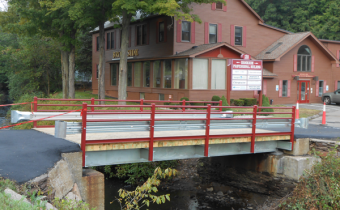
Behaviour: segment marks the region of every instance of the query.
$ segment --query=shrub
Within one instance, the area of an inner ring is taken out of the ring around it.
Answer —
[[[234,100],[234,105],[237,106],[244,106],[244,101],[240,99],[238,100]]]
[[[222,99],[218,96],[214,95],[212,98],[212,101],[220,101]]]
[[[253,106],[257,104],[257,99],[255,98],[241,98],[239,99],[244,101],[244,106]]]
[[[262,106],[265,107],[270,107],[270,105],[268,97],[267,97],[264,95],[263,94],[262,101]],[[261,112],[274,112],[274,110],[270,108],[266,108],[268,109],[261,109]],[[270,115],[268,114],[263,114],[266,115]]]
[[[321,157],[323,162],[317,162],[311,170],[305,172],[305,177],[301,178],[298,184],[289,198],[282,202],[279,206],[280,209],[340,209],[340,192],[339,188],[340,182],[340,157],[337,156],[337,145],[329,151],[329,152],[325,157]],[[313,154],[316,154],[315,149]]]
[[[184,101],[189,101],[189,98],[185,97],[183,97],[179,100],[181,101],[186,100]],[[191,104],[186,102],[185,105],[189,105]],[[182,105],[182,103],[179,103],[179,105]]]
[[[222,102],[222,106],[229,106],[229,104],[228,104],[226,99],[223,95],[221,98]],[[222,111],[232,110],[230,108],[222,108]]]
[[[231,106],[234,102],[234,99],[230,99],[230,104]]]

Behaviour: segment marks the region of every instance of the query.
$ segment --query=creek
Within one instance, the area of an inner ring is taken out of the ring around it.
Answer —
[[[166,200],[166,203],[158,205],[156,204],[151,204],[148,210],[198,210],[202,209],[221,210],[241,210],[256,209],[256,206],[261,205],[266,202],[268,196],[263,194],[251,192],[233,187],[224,185],[214,181],[203,180],[197,172],[197,167],[194,166],[198,163],[199,159],[190,159],[188,160],[181,160],[178,169],[179,173],[178,177],[175,178],[166,182],[162,182],[158,189],[159,190],[158,194],[170,194],[170,202]],[[119,198],[118,190],[122,188],[131,191],[135,188],[128,185],[122,180],[115,178],[105,179],[105,210],[121,210],[118,201],[114,201],[118,196]]]

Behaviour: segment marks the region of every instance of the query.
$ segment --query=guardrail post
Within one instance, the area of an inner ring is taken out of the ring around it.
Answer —
[[[153,151],[154,137],[154,133],[155,117],[155,105],[153,102],[151,107],[150,124],[150,133],[149,150],[149,161],[153,161]]]
[[[38,101],[36,96],[35,95],[33,102],[33,112],[37,112],[37,103]],[[37,121],[34,121],[33,123],[33,127],[36,128],[37,128]]]
[[[182,100],[182,107],[183,105],[182,110],[184,113],[185,111],[185,100]]]
[[[85,103],[83,103],[82,112],[81,110],[82,118],[82,125],[81,138],[81,142],[82,158],[82,166],[85,167],[85,161],[86,145],[86,130],[87,114],[87,104]]]
[[[251,146],[251,153],[254,153],[255,151],[255,144],[256,130],[256,126],[257,110],[257,105],[254,105],[253,112],[252,128]]]
[[[222,100],[219,101],[219,107],[220,105],[219,111],[222,112]],[[231,106],[231,105],[230,104],[230,106]]]
[[[292,109],[292,114],[291,129],[291,134],[290,141],[292,144],[292,151],[294,147],[294,138],[295,126],[296,110],[296,106],[293,106]]]
[[[204,156],[208,157],[209,153],[209,144],[210,126],[211,110],[211,104],[208,104],[207,107],[206,125],[206,130],[205,134],[206,134],[204,153]]]
[[[91,105],[95,105],[95,99],[93,98],[91,98]],[[94,112],[94,107],[91,107],[91,111]]]
[[[143,105],[143,99],[140,99],[140,105]],[[143,112],[143,107],[140,107],[140,111]]]

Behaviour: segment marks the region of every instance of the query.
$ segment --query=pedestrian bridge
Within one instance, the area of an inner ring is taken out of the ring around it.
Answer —
[[[305,120],[295,120],[295,107],[272,107],[280,117],[273,117],[271,112],[260,112],[270,107],[223,107],[218,101],[219,106],[210,104],[200,106],[184,105],[157,105],[153,103],[149,105],[89,105],[83,102],[81,111],[69,113],[51,119],[58,120],[55,128],[38,127],[34,129],[53,135],[58,135],[70,141],[80,144],[83,154],[83,167],[143,162],[221,156],[274,152],[278,149],[292,150],[294,139],[294,126],[304,127]],[[40,111],[31,112],[30,119],[37,119],[48,116],[57,115],[50,110]],[[239,112],[221,111],[225,108],[244,109],[245,111]],[[63,122],[76,120],[79,122]],[[276,131],[279,127],[281,131]],[[38,106],[43,104],[34,104]],[[286,129],[282,132],[282,128]]]

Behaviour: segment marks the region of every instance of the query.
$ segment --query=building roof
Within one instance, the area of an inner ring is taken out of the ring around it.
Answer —
[[[322,42],[324,42],[335,43],[340,44],[340,41],[336,40],[332,40],[322,39],[318,39]]]
[[[247,54],[246,52],[242,51],[235,47],[225,42],[218,42],[220,43],[208,44],[204,44],[196,46],[193,47],[189,49],[176,54],[171,57],[178,57],[176,56],[182,57],[180,56],[196,57],[196,56],[212,50],[218,48],[222,46],[224,46],[240,54]],[[254,58],[252,57],[252,59],[256,59]]]
[[[277,75],[264,68],[263,69],[263,77],[270,78],[278,76]]]
[[[279,31],[289,34],[293,33],[293,32],[286,30],[273,26],[270,25],[265,23],[259,23],[259,25],[261,25],[265,27],[266,27]]]
[[[302,33],[287,34],[282,37],[276,41],[256,56],[256,59],[266,60],[270,60],[279,61],[282,56],[283,56],[302,41],[309,37],[311,37],[315,44],[316,43],[328,56],[328,57],[335,61],[337,61],[336,57],[310,32],[300,32]]]
[[[250,5],[243,0],[238,0],[241,2],[256,16],[260,21],[264,23],[264,21],[250,6]]]

